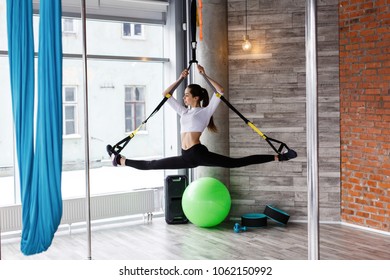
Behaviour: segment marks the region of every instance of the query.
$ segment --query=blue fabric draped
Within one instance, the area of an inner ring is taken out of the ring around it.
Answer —
[[[38,57],[38,88],[36,120],[36,129],[34,129],[34,46],[32,12],[32,0],[7,0],[8,40],[13,113],[15,129],[17,157],[20,181],[22,208],[22,231],[21,250],[26,256],[46,251],[50,246],[60,223],[62,215],[61,181],[62,159],[62,50],[61,17],[61,0],[40,0],[40,7],[39,46]]]

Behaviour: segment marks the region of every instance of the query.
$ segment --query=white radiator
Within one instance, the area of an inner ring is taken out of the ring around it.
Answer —
[[[0,228],[1,232],[3,232],[21,230],[22,226],[21,215],[21,205],[13,205],[15,206],[0,207]]]
[[[96,220],[141,214],[151,214],[155,208],[155,190],[151,189],[144,189],[130,192],[96,196],[91,197],[90,202],[91,220]],[[74,199],[68,199],[63,201],[63,212],[61,224],[71,224],[86,221],[86,198],[76,198]],[[0,225],[1,232],[17,231],[22,229],[21,214],[21,205],[13,205],[15,206],[0,207]]]

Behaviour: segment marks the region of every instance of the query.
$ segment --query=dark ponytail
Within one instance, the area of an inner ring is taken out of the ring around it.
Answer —
[[[188,87],[190,89],[190,93],[191,93],[193,97],[199,97],[200,106],[203,107],[207,107],[209,103],[210,98],[207,90],[199,85],[197,84],[192,84],[188,85]],[[213,120],[213,116],[211,116],[209,123],[207,127],[211,132],[217,132],[217,128]]]

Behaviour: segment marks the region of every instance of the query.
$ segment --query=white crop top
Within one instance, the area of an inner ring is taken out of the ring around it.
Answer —
[[[207,107],[197,107],[189,109],[181,104],[172,96],[167,101],[170,105],[181,117],[180,121],[181,127],[181,133],[188,132],[203,132],[209,123],[211,117],[220,103],[220,98],[217,97],[216,94],[213,94]]]

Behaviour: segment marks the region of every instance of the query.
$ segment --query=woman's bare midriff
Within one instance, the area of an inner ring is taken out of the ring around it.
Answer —
[[[202,133],[200,132],[185,132],[181,134],[181,138],[182,148],[183,150],[187,150],[193,146],[197,144],[200,144],[200,137]]]

